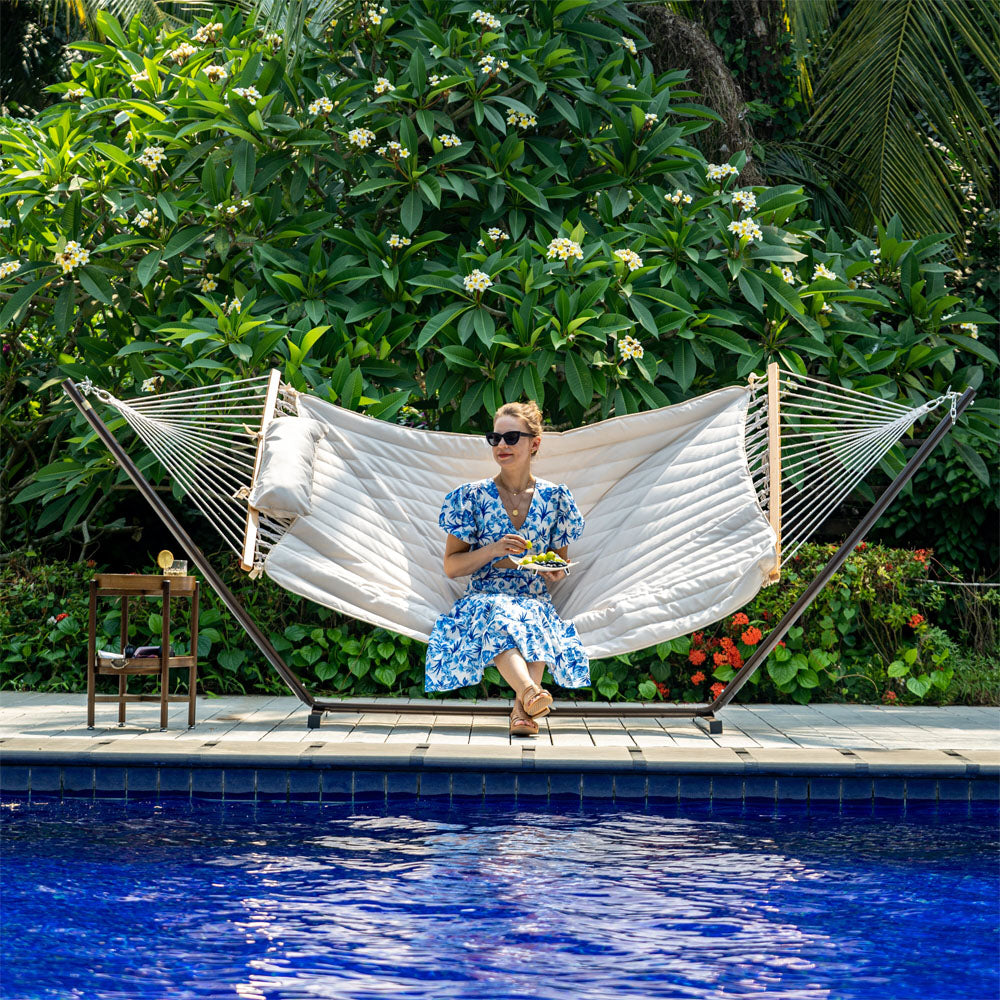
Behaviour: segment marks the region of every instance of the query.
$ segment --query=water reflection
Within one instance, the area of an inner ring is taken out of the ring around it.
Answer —
[[[386,997],[506,998],[733,997],[942,1000],[960,976],[967,997],[996,995],[999,981],[992,934],[998,917],[995,816],[898,817],[716,812],[442,808],[417,804],[406,810],[353,813],[349,808],[150,805],[66,802],[5,813],[3,978],[0,996],[20,1000],[48,997],[284,1000]],[[39,940],[51,945],[52,961],[37,962]]]

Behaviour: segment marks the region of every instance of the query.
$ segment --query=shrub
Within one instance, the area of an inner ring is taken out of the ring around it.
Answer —
[[[691,101],[678,72],[654,75],[632,13],[616,0],[522,6],[517,12],[479,15],[471,4],[413,0],[345,17],[292,52],[233,13],[217,14],[198,29],[155,32],[136,19],[125,29],[105,13],[97,14],[108,43],[78,42],[89,60],[72,67],[73,80],[52,87],[66,99],[27,122],[6,122],[1,133],[0,328],[5,328],[3,429],[12,442],[3,471],[3,492],[15,499],[5,546],[64,539],[74,529],[87,541],[123,511],[111,487],[125,480],[56,390],[59,377],[89,378],[124,397],[162,377],[167,388],[247,376],[277,365],[292,384],[373,416],[447,429],[482,429],[503,399],[535,397],[559,427],[660,405],[743,378],[772,361],[883,397],[922,400],[952,385],[978,384],[997,355],[961,325],[994,322],[950,293],[945,234],[907,240],[894,219],[872,236],[820,232],[800,187],[740,188],[741,153],[728,164],[707,164],[689,140],[713,115]],[[971,451],[991,444],[993,409],[980,403],[963,433]]]
[[[866,546],[852,556],[741,693],[739,700],[807,703],[811,700],[943,702],[966,698],[973,702],[997,703],[995,660],[967,643],[961,631],[950,634],[941,628],[945,601],[959,598],[926,580],[928,552]],[[316,696],[423,696],[424,644],[345,618],[267,583],[253,583],[235,569],[223,571],[224,578],[280,652]],[[832,554],[832,546],[803,546],[777,585],[766,589],[746,608],[709,629],[638,652],[591,663],[591,698],[603,700],[707,701],[733,675]],[[0,568],[0,587],[9,598],[0,607],[0,687],[43,690],[85,690],[87,581],[93,569],[84,564],[30,562]],[[211,591],[203,588],[199,657],[200,688],[212,694],[282,694],[285,686]],[[160,621],[155,600],[132,614],[131,642],[159,644]],[[98,644],[116,649],[119,641],[118,610],[110,600],[99,605]],[[491,666],[480,685],[457,692],[462,697],[504,697],[510,690]],[[187,631],[186,602],[178,602],[172,645],[181,650]],[[587,697],[587,690],[562,692],[565,697]],[[995,616],[988,635],[995,643]]]

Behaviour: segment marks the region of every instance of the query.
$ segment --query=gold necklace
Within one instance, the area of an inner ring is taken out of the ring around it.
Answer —
[[[519,490],[515,491],[504,485],[501,487],[515,499],[513,501],[516,505],[517,501],[516,498],[521,494],[529,491],[533,491],[534,482],[533,481]],[[512,515],[515,517],[519,516],[519,510],[517,506],[512,508]],[[498,482],[497,484],[499,488],[502,484]]]

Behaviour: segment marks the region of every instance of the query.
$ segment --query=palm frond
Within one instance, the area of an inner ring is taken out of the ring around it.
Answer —
[[[828,37],[837,18],[837,0],[782,0],[786,26],[790,36],[792,53],[797,69],[799,93],[810,108],[813,100],[812,69],[814,62]]]
[[[898,213],[906,231],[915,234],[946,231],[958,234],[964,230],[967,199],[961,185],[971,183],[987,205],[995,204],[992,179],[1000,163],[1000,141],[991,116],[967,81],[949,33],[960,25],[969,47],[993,74],[996,70],[996,56],[982,30],[959,3],[942,4],[937,0],[859,0],[828,42],[829,62],[817,87],[818,103],[806,136],[821,147],[831,162],[850,165],[852,188],[844,193],[858,229],[870,229],[873,219],[885,220]]]

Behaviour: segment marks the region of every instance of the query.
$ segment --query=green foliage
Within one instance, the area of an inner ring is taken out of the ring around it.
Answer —
[[[122,517],[119,472],[57,390],[58,378],[90,379],[124,398],[161,376],[165,389],[244,377],[277,365],[291,384],[383,419],[411,420],[417,410],[432,429],[482,429],[503,400],[534,397],[561,427],[662,405],[745,378],[772,361],[883,397],[922,401],[950,385],[981,384],[997,355],[958,324],[993,322],[950,293],[945,234],[906,240],[897,220],[878,233],[881,264],[873,264],[874,240],[819,231],[799,186],[753,189],[754,208],[734,204],[735,178],[707,165],[689,140],[712,116],[685,98],[677,72],[654,76],[626,7],[615,0],[536,5],[489,28],[472,20],[472,5],[413,0],[376,20],[353,15],[293,47],[244,23],[239,13],[215,14],[222,28],[162,32],[98,15],[108,43],[80,42],[87,61],[73,66],[74,80],[53,88],[66,98],[27,123],[6,122],[1,134],[1,323],[5,331],[3,423],[11,444],[2,473],[7,547],[93,535]],[[969,449],[985,451],[996,410],[980,403]],[[759,228],[741,236],[729,227],[751,217]],[[835,277],[815,276],[822,263]]]
[[[964,593],[945,593],[927,580],[927,552],[867,546],[850,559],[739,695],[738,700],[786,702],[849,701],[997,703],[1000,698],[996,675],[997,600],[989,594],[978,601],[975,624],[964,607],[945,603],[966,600]],[[233,567],[222,572],[224,579],[310,690],[320,697],[423,696],[425,644],[350,620],[265,582],[253,583]],[[606,700],[711,701],[833,553],[831,546],[804,546],[787,566],[780,583],[763,591],[747,608],[710,629],[645,650],[591,663],[591,689],[556,691],[560,696]],[[0,587],[8,598],[0,607],[0,688],[79,691],[86,688],[87,581],[93,569],[85,564],[29,562],[0,568]],[[210,694],[283,694],[285,686],[211,591],[203,587],[199,657],[199,689]],[[138,644],[159,644],[158,602],[150,601],[134,611],[128,640]],[[102,648],[119,649],[119,611],[114,601],[100,602],[97,639]],[[495,667],[488,667],[482,684],[456,692],[459,697],[505,697],[510,693]],[[172,647],[183,651],[188,629],[186,601],[176,603]],[[155,688],[156,680],[134,678],[136,691],[144,682]],[[939,625],[947,620],[957,622],[950,634]],[[554,686],[547,670],[544,683]]]
[[[898,214],[909,232],[926,234],[944,229],[961,235],[967,227],[967,193],[958,182],[969,183],[986,205],[996,208],[994,176],[1000,163],[1000,141],[991,110],[978,95],[959,54],[982,71],[994,88],[1000,80],[995,17],[978,12],[975,5],[939,3],[934,0],[861,0],[853,5],[828,42],[826,66],[816,84],[817,103],[805,138],[829,150],[837,168],[845,170],[850,180],[849,201],[859,228]]]

